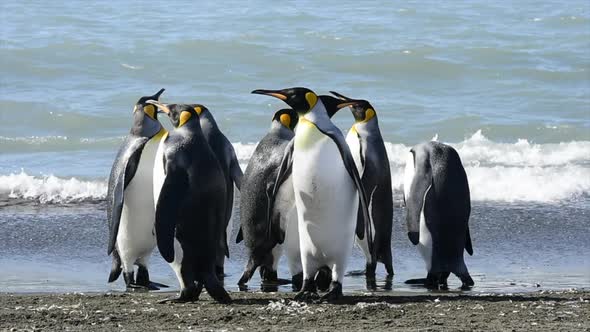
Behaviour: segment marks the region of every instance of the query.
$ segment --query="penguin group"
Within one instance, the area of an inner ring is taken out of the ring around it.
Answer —
[[[260,140],[243,174],[232,145],[217,124],[211,111],[202,104],[163,103],[159,100],[164,88],[151,96],[140,97],[133,110],[133,125],[118,152],[109,177],[107,201],[107,216],[109,227],[108,254],[113,257],[108,282],[114,282],[122,272],[127,289],[155,290],[167,286],[150,280],[147,264],[155,246],[174,272],[180,284],[180,297],[167,300],[173,302],[197,301],[204,287],[213,299],[221,303],[232,302],[223,285],[225,258],[229,256],[235,187],[240,193],[240,225],[235,241],[244,244],[248,255],[247,263],[238,284],[244,288],[258,268],[263,285],[292,284],[296,300],[333,302],[341,298],[346,267],[355,243],[364,253],[366,264],[364,272],[368,290],[376,289],[375,275],[378,262],[384,265],[389,282],[394,274],[391,245],[393,224],[393,205],[392,182],[387,152],[380,130],[376,110],[368,100],[350,98],[333,91],[328,95],[319,95],[307,88],[295,87],[276,90],[253,90],[252,94],[267,95],[283,101],[289,108],[278,110],[272,117],[269,132]],[[474,286],[463,258],[463,251],[474,254],[468,224],[470,212],[469,186],[459,155],[452,147],[438,142],[426,142],[413,147],[408,153],[404,177],[404,200],[409,241],[417,247],[426,264],[427,278],[409,280],[405,283],[439,289],[447,287],[447,279],[452,272],[461,280],[463,289]],[[350,107],[354,122],[345,137],[331,119],[337,111]],[[280,279],[277,274],[278,262],[284,254],[287,259],[291,279]],[[168,115],[173,128],[169,133],[158,120],[159,112]]]

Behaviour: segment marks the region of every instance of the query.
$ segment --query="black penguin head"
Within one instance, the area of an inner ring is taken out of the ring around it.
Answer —
[[[146,115],[153,120],[157,120],[157,112],[156,107],[147,101],[152,100],[158,101],[160,96],[166,89],[162,88],[155,94],[151,96],[144,96],[139,99],[136,104],[134,108],[134,117],[138,117],[142,118]]]
[[[376,113],[375,110],[369,102],[365,100],[356,100],[342,95],[333,91],[329,92],[336,96],[343,101],[355,101],[356,104],[351,105],[351,110],[356,122],[367,122],[376,117]]]
[[[325,108],[329,117],[331,118],[336,112],[342,108],[348,106],[354,106],[357,101],[344,101],[340,99],[327,95],[321,95],[319,97]]]
[[[273,117],[273,121],[277,121],[279,123],[283,126],[293,131],[298,122],[298,116],[296,112],[292,109],[281,109],[275,113]]]
[[[304,114],[310,111],[316,104],[318,100],[318,96],[314,92],[309,89],[302,87],[296,87],[279,90],[264,90],[260,89],[252,91],[253,94],[262,94],[272,96],[282,100],[298,113],[300,114]]]
[[[199,115],[202,111],[201,106],[197,106],[185,104],[164,104],[150,99],[147,103],[157,106],[159,112],[166,113],[169,117],[173,126],[176,128],[179,128],[189,123],[196,121],[198,122]]]

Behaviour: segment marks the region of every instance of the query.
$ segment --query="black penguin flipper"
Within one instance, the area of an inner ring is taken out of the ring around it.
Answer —
[[[166,177],[162,187],[156,208],[155,229],[158,248],[163,258],[169,263],[174,262],[174,241],[176,226],[177,216],[179,212],[179,207],[184,198],[185,194],[187,190],[188,178],[187,174],[183,170],[168,171],[166,173]]]
[[[238,231],[237,237],[236,238],[236,242],[235,242],[236,244],[241,242],[242,240],[243,242],[243,232],[241,226]]]
[[[413,149],[410,150],[414,157],[414,165],[415,173],[410,186],[410,197],[406,197],[406,203],[408,236],[413,245],[417,245],[419,242],[420,216],[423,210],[424,202],[428,191],[432,185],[432,172],[429,160],[427,154],[422,151],[416,151]]]
[[[124,191],[135,175],[143,149],[149,138],[133,136],[128,136],[125,140],[116,157],[109,179],[107,199],[107,216],[109,227],[108,256],[112,253],[115,247],[124,200]]]
[[[230,177],[234,183],[238,190],[241,190],[241,185],[243,176],[243,172],[239,164],[239,160],[238,160],[234,150],[230,142],[230,148],[231,148],[230,152],[231,156],[230,171]]]
[[[360,204],[363,218],[357,218],[356,236],[362,240],[366,234],[367,236],[369,251],[373,253],[373,230],[370,222],[369,209],[369,203],[364,186],[360,177],[355,163],[344,137],[340,131],[336,126],[324,126],[319,124],[315,124],[318,129],[333,140],[337,147],[341,155],[345,168],[353,180],[354,183],[359,194]]]
[[[280,225],[273,225],[273,215],[274,203],[281,185],[288,179],[291,174],[292,170],[294,146],[294,139],[291,139],[285,148],[284,153],[274,184],[270,183],[267,189],[268,208],[267,212],[268,234],[268,238],[271,238],[271,234],[279,235],[279,243],[283,243],[284,239],[284,231],[280,230]]]
[[[466,238],[465,250],[466,250],[468,254],[472,256],[473,255],[473,251],[472,242],[470,235],[469,227],[467,227]]]

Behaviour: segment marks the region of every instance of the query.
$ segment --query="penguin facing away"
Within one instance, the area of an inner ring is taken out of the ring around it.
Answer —
[[[165,139],[163,152],[165,176],[156,207],[155,227],[158,248],[162,256],[171,266],[179,281],[181,289],[179,298],[169,301],[182,302],[197,301],[204,286],[211,297],[221,303],[228,303],[232,300],[216,276],[215,263],[220,233],[224,231],[223,224],[226,213],[226,184],[223,170],[201,131],[198,112],[191,105],[179,104],[163,104],[156,101],[149,101],[161,111],[168,114],[174,128]]]
[[[346,140],[349,146],[369,199],[369,212],[374,231],[374,253],[369,252],[366,238],[362,240],[357,240],[366,258],[366,270],[367,286],[375,289],[375,273],[377,262],[383,263],[390,279],[394,273],[392,261],[391,243],[393,223],[393,203],[390,166],[386,149],[381,134],[375,109],[367,100],[357,100],[358,104],[350,107],[356,123],[349,130]],[[332,91],[330,92],[345,102],[354,100]]]
[[[372,247],[372,238],[368,214],[368,203],[362,183],[350,151],[340,130],[331,122],[330,117],[340,108],[356,104],[353,102],[340,102],[327,108],[323,100],[312,91],[306,88],[299,87],[280,90],[256,90],[252,93],[269,95],[284,101],[298,113],[299,121],[294,138],[286,149],[271,197],[272,205],[286,174],[290,171],[294,190],[297,211],[300,246],[304,277],[302,289],[296,296],[296,300],[313,300],[318,298],[314,276],[321,267],[328,266],[333,272],[328,292],[320,300],[334,301],[342,297],[342,282],[348,258],[351,252],[354,239],[355,229],[362,240],[367,232],[370,250]],[[364,218],[357,218],[359,196]],[[326,100],[335,99],[329,95]],[[361,227],[356,226],[360,221]]]
[[[224,222],[224,226],[225,232],[220,233],[219,244],[219,250],[217,251],[216,266],[216,272],[219,278],[224,278],[224,265],[225,257],[229,257],[229,238],[231,234],[232,226],[231,219],[233,207],[234,193],[234,184],[240,190],[243,174],[233,146],[219,128],[212,114],[207,107],[200,104],[191,104],[190,106],[194,108],[198,114],[201,128],[204,136],[212,150],[216,156],[224,173],[226,181],[226,210]]]
[[[277,264],[284,248],[286,249],[289,267],[294,279],[299,279],[299,288],[302,281],[302,271],[297,228],[297,218],[293,188],[290,176],[286,179],[277,195],[274,209],[270,211],[272,227],[270,235],[267,222],[267,215],[269,211],[269,201],[268,193],[272,191],[286,147],[294,136],[294,129],[298,121],[297,113],[291,109],[281,109],[274,114],[269,132],[261,139],[250,159],[243,178],[240,200],[240,228],[236,242],[240,243],[243,239],[249,254],[249,258],[243,274],[238,283],[242,287],[250,280],[256,269],[260,266],[263,283],[277,283]]]
[[[116,281],[122,270],[127,289],[145,288],[154,290],[167,285],[150,282],[148,268],[149,258],[156,244],[154,232],[154,207],[152,191],[152,176],[155,159],[155,154],[160,141],[166,132],[158,120],[156,108],[145,101],[158,98],[165,91],[162,89],[154,95],[141,97],[135,105],[133,113],[133,125],[128,135],[120,148],[113,164],[108,183],[107,204],[107,215],[109,230],[108,254],[113,256],[113,262],[108,282]],[[134,265],[138,265],[137,279],[134,276]]]
[[[414,146],[408,154],[404,178],[404,197],[406,204],[406,219],[409,239],[418,249],[426,264],[426,268],[428,273],[426,279],[416,279],[405,281],[409,284],[423,284],[429,288],[447,288],[447,279],[451,272],[461,279],[463,288],[471,288],[474,284],[465,264],[463,253],[465,249],[471,256],[473,252],[468,223],[471,208],[469,187],[467,177],[459,156],[455,149],[442,143],[431,141]]]

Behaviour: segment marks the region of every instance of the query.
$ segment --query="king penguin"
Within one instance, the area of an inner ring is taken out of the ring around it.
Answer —
[[[347,135],[346,141],[349,146],[369,199],[369,208],[370,218],[374,231],[374,253],[369,252],[367,239],[357,240],[366,258],[366,271],[367,287],[375,289],[375,273],[377,262],[383,263],[388,274],[388,278],[392,278],[394,273],[392,261],[391,243],[393,223],[393,202],[390,165],[385,146],[381,134],[375,109],[367,100],[358,100],[358,104],[350,107],[355,121]],[[332,91],[330,92],[345,102],[354,100]]]
[[[290,176],[286,178],[277,195],[273,211],[270,210],[273,233],[268,236],[267,217],[269,207],[268,192],[272,192],[285,149],[294,136],[294,129],[298,121],[297,113],[291,109],[283,109],[276,112],[273,116],[269,132],[260,140],[249,162],[244,175],[240,199],[240,228],[236,242],[244,241],[249,254],[248,262],[238,284],[243,287],[250,279],[256,270],[260,266],[263,283],[278,283],[277,266],[283,250],[285,249],[294,288],[300,288],[302,280],[302,270],[297,227],[297,218],[293,188]]]
[[[431,141],[414,146],[408,154],[405,168],[404,181],[404,198],[406,205],[406,219],[409,239],[418,249],[426,264],[427,278],[408,280],[408,284],[423,284],[429,288],[447,288],[447,279],[451,272],[461,279],[463,288],[469,288],[474,285],[464,261],[464,249],[472,256],[473,252],[468,223],[470,212],[470,195],[467,177],[459,156],[456,150],[449,146],[438,142]]]
[[[291,171],[298,219],[299,237],[304,279],[301,291],[295,296],[296,300],[310,301],[318,298],[314,277],[317,271],[324,266],[331,268],[332,276],[329,290],[320,300],[335,301],[342,297],[342,282],[347,262],[351,252],[354,239],[355,229],[361,239],[368,232],[369,245],[372,249],[371,233],[368,214],[368,203],[362,183],[350,151],[340,130],[331,122],[330,117],[340,108],[356,104],[352,102],[341,102],[328,109],[320,97],[308,88],[297,87],[280,90],[256,90],[252,93],[269,95],[284,101],[298,113],[299,121],[294,138],[287,147],[283,158],[271,197],[272,204],[286,175]],[[359,202],[359,195],[364,218],[357,218]],[[365,226],[357,227],[357,221]]]
[[[220,233],[225,231],[223,225],[226,213],[226,182],[222,168],[206,140],[200,127],[198,111],[192,105],[180,104],[164,104],[153,100],[149,103],[157,106],[160,111],[168,114],[174,128],[164,139],[163,158],[165,177],[156,206],[155,221],[155,231],[158,248],[162,256],[171,266],[179,281],[181,289],[179,298],[170,300],[176,302],[197,301],[204,286],[211,297],[221,303],[228,303],[232,300],[219,281],[215,272],[215,263]]]
[[[107,217],[109,225],[108,255],[113,254],[113,263],[108,282],[113,282],[118,278],[122,270],[127,288],[141,288],[154,289],[167,286],[150,282],[148,270],[148,264],[150,256],[156,244],[154,232],[154,207],[152,191],[152,178],[156,151],[160,141],[166,132],[158,120],[156,109],[153,105],[147,104],[147,100],[153,99],[157,100],[164,90],[163,88],[154,95],[141,97],[135,105],[133,113],[133,125],[128,135],[121,146],[113,164],[108,183],[107,204]],[[137,279],[134,278],[134,265],[138,265]]]
[[[225,232],[220,233],[219,244],[219,250],[217,251],[216,266],[216,272],[219,278],[224,278],[224,265],[225,257],[229,257],[229,240],[232,229],[232,225],[231,220],[233,207],[234,193],[234,184],[240,190],[243,174],[233,146],[219,128],[212,114],[207,107],[200,104],[191,104],[199,116],[200,125],[204,136],[213,152],[216,156],[223,170],[226,181],[226,211],[224,221],[224,226]]]

